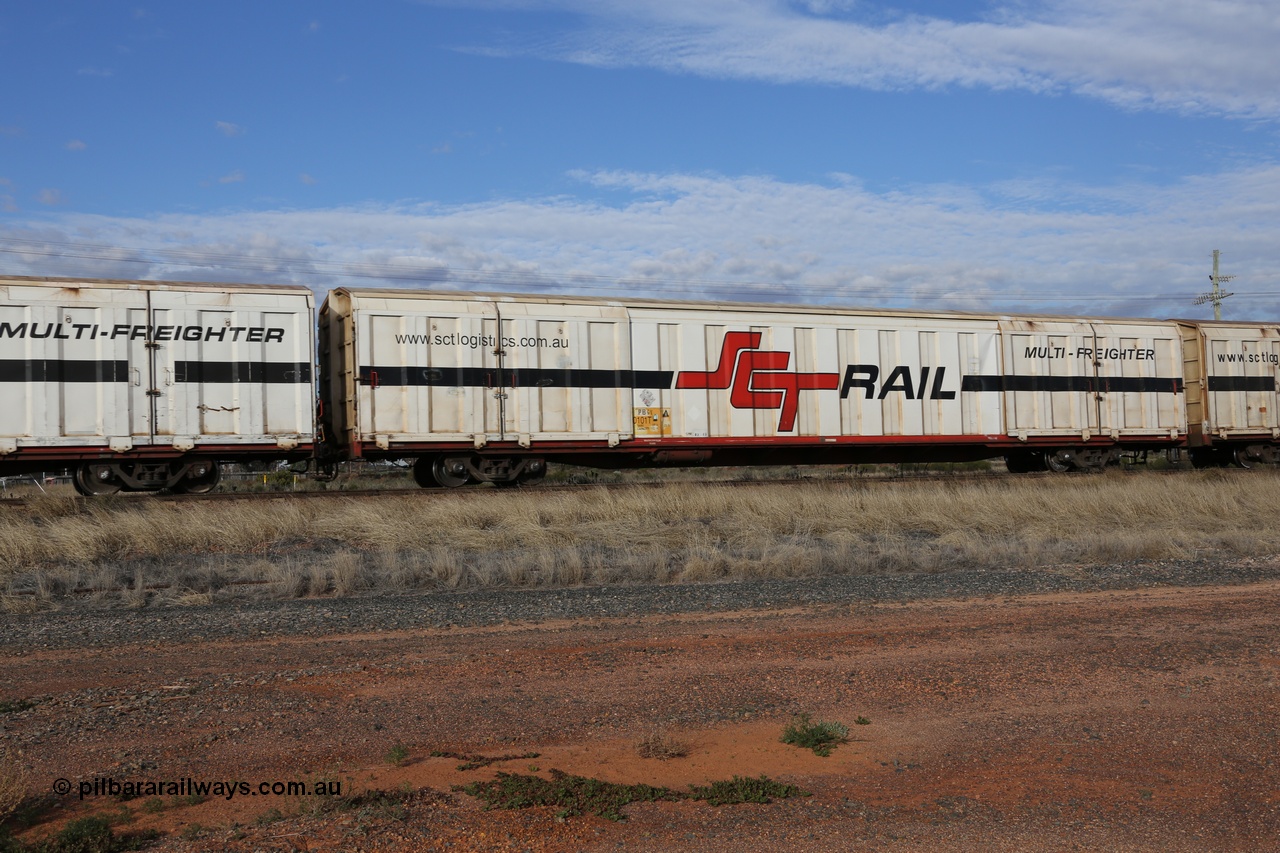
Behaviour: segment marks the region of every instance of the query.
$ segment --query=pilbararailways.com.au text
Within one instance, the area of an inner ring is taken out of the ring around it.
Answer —
[[[236,780],[209,781],[186,778],[174,780],[118,779],[111,777],[96,777],[89,780],[81,780],[73,786],[70,780],[63,778],[54,781],[54,793],[65,796],[75,790],[80,799],[108,796],[120,799],[131,799],[145,797],[196,797],[221,798],[229,801],[236,797],[279,796],[341,796],[343,784],[338,780],[296,781],[265,781],[256,783]]]

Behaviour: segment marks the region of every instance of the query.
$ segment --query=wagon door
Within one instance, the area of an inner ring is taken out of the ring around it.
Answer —
[[[1186,432],[1185,393],[1182,371],[1181,339],[1175,325],[1162,323],[1094,324],[1094,360],[1098,382],[1099,432],[1116,440],[1144,436],[1174,438]]]
[[[403,441],[473,442],[477,436],[498,435],[501,430],[501,401],[493,396],[499,384],[497,354],[497,317],[491,302],[381,297],[360,295],[355,334],[359,375],[358,404],[359,434],[380,444]]]
[[[147,387],[154,413],[153,426],[156,444],[173,444],[183,449],[198,443],[291,445],[312,436],[311,308],[309,295],[293,293],[257,293],[231,290],[226,291],[150,292],[151,366]]]
[[[501,437],[528,445],[537,441],[583,440],[616,442],[632,436],[630,340],[627,310],[620,306],[587,304],[556,304],[536,302],[502,302],[497,305],[500,329],[499,386],[494,392],[496,402],[501,405]]]
[[[1099,401],[1094,391],[1097,367],[1093,355],[1097,348],[1093,326],[1084,322],[1007,319],[1000,322],[1004,362],[1002,382],[1005,393],[1006,434],[1026,438],[1038,436],[1073,436],[1081,438],[1098,434],[1100,418]]]
[[[94,321],[93,337],[101,339],[101,345],[95,341],[95,351],[115,353],[116,379],[125,379],[125,406],[107,419],[115,422],[108,430],[108,445],[116,451],[126,451],[133,447],[146,447],[155,441],[157,416],[156,401],[155,350],[150,344],[151,307],[150,292],[130,290],[126,296],[118,291],[114,292],[119,301],[94,310],[64,311],[71,320]],[[77,406],[71,401],[64,401],[64,420],[58,429],[64,433],[77,419]],[[119,377],[120,366],[124,366],[124,377]],[[119,394],[114,394],[115,402],[119,404]],[[65,392],[71,388],[63,385]]]
[[[144,344],[146,315],[145,296],[140,290],[66,286],[57,287],[14,284],[0,290],[0,388],[6,393],[5,405],[0,406],[0,438],[13,446],[108,446],[122,451],[147,440],[151,432],[146,397],[141,391],[146,355]],[[130,340],[136,323],[141,323],[138,339]]]
[[[1280,399],[1277,395],[1280,384],[1280,330],[1266,327],[1200,324],[1204,336],[1206,396],[1207,400],[1206,429],[1219,438],[1269,436],[1280,431]]]

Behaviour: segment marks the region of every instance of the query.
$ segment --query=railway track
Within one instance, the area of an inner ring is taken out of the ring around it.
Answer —
[[[554,494],[601,489],[650,489],[686,485],[713,487],[752,487],[789,485],[862,486],[888,486],[927,482],[999,482],[1016,478],[1017,482],[1073,476],[1049,471],[1011,475],[1001,471],[977,472],[912,471],[892,474],[713,480],[673,480],[549,483],[512,490],[482,485],[451,489],[425,489],[421,487],[345,489],[341,487],[311,490],[216,492],[201,495],[158,493],[122,493],[110,496],[109,500],[173,503],[347,499],[361,500],[396,497],[419,497],[423,499],[509,494],[513,491]],[[1134,466],[1117,469],[1118,472],[1178,475],[1186,473],[1181,468],[1151,469]],[[30,504],[32,497],[0,497],[0,506],[24,507]],[[74,495],[73,500],[90,505],[105,498]],[[1242,469],[1218,469],[1230,475],[1243,475],[1249,472]]]

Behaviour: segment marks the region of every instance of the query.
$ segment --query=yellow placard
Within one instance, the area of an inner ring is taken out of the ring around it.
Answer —
[[[662,437],[671,435],[671,414],[669,408],[659,407],[638,407],[633,409],[633,421],[634,435],[638,437]]]

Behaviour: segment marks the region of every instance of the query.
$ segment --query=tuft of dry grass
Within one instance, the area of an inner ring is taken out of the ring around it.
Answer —
[[[686,757],[691,751],[690,745],[686,742],[673,737],[663,730],[659,729],[652,732],[636,744],[636,753],[643,758],[651,758],[661,760]]]
[[[17,811],[27,797],[29,782],[26,770],[15,757],[6,752],[0,752],[0,825]]]
[[[905,481],[886,484],[856,479],[761,485],[670,483],[654,488],[449,493],[235,503],[163,503],[136,496],[86,502],[49,494],[0,517],[0,609],[13,613],[78,601],[109,605],[198,604],[268,597],[356,595],[379,591],[659,583],[696,583],[753,578],[796,578],[845,574],[932,573],[950,570],[1274,554],[1280,551],[1280,529],[1259,520],[1258,507],[1280,505],[1280,471],[1184,472],[1176,476],[1115,472],[1046,478],[991,477],[975,481]]]

